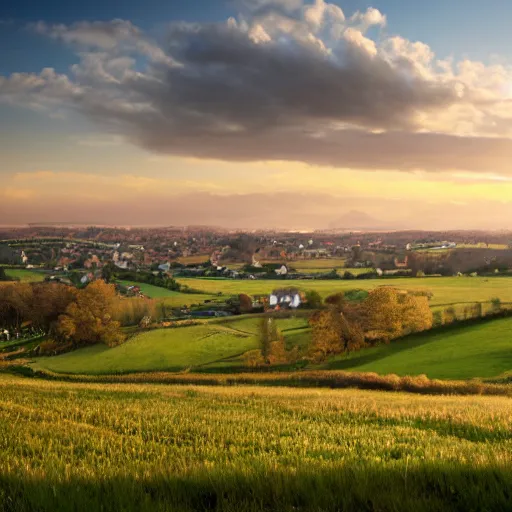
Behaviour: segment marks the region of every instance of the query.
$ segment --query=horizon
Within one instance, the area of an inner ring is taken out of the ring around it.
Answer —
[[[41,3],[25,0],[0,7],[0,40],[9,50],[0,57],[0,221],[8,225],[72,220],[82,224],[148,226],[214,224],[230,229],[344,229],[383,230],[508,229],[512,208],[512,74],[511,35],[504,21],[512,12],[512,5],[496,0],[483,4],[434,0],[427,8],[418,0],[404,6],[393,0],[244,0],[172,2],[150,1],[143,10],[138,4],[120,6],[109,0],[71,8],[62,0]]]

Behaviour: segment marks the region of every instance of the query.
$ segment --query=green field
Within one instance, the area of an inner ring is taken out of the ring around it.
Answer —
[[[129,372],[162,371],[179,371],[190,368],[197,370],[206,365],[211,370],[217,367],[225,368],[234,364],[240,367],[241,361],[237,357],[248,351],[258,347],[258,333],[259,317],[250,317],[216,321],[209,321],[199,325],[175,328],[159,329],[137,335],[118,347],[110,348],[104,345],[97,345],[81,349],[55,357],[43,357],[35,359],[34,368],[49,370],[59,373],[86,374],[105,374]],[[290,335],[295,342],[297,336],[307,331],[307,320],[303,318],[279,319],[278,325],[285,335]]]
[[[248,351],[258,347],[258,327],[260,319],[256,317],[248,317],[217,321],[208,321],[201,325],[153,330],[133,337],[122,345],[112,348],[102,345],[96,345],[71,352],[55,357],[43,357],[35,359],[34,368],[53,371],[58,373],[87,374],[107,374],[129,372],[162,371],[179,371],[190,368],[197,371],[206,366],[210,372],[215,369],[226,369],[234,366],[239,368],[242,363],[239,356]],[[304,344],[303,335],[308,332],[307,319],[303,318],[278,319],[278,326],[286,337],[290,337],[288,344]]]
[[[426,374],[429,378],[448,379],[467,379],[475,377],[484,378],[495,377],[512,370],[512,318],[504,318],[461,327],[453,327],[407,337],[389,344],[363,350],[329,362],[324,368],[363,372],[375,372],[381,374],[414,375]]]
[[[167,511],[316,511],[331,512],[343,510],[392,511],[509,510],[512,491],[512,467],[510,399],[505,397],[437,397],[353,390],[305,390],[280,388],[113,384],[109,385],[50,382],[0,375],[0,509],[8,511]]]
[[[269,293],[276,288],[293,286],[303,290],[315,289],[324,297],[336,292],[349,290],[357,288],[368,290],[382,285],[393,286],[403,289],[412,290],[424,289],[432,291],[433,297],[431,301],[431,305],[439,305],[461,303],[469,303],[479,301],[488,301],[494,297],[498,297],[504,302],[512,302],[512,277],[443,277],[421,278],[386,278],[366,280],[258,280],[254,281],[246,280],[226,280],[183,278],[177,281],[192,288],[209,293],[223,292],[225,294],[247,293],[252,295]]]
[[[138,335],[119,347],[111,348],[101,345],[86,348],[55,357],[36,358],[32,368],[62,373],[99,375],[128,372],[178,371],[185,370],[229,373],[244,370],[243,353],[258,347],[258,333],[259,317],[241,318],[206,322],[202,325],[167,329],[159,329]],[[462,326],[454,326],[412,336],[343,356],[339,356],[315,368],[324,369],[404,375],[426,375],[430,378],[454,380],[477,378],[494,378],[512,370],[512,318],[507,318]],[[306,350],[310,339],[310,331],[306,318],[278,319],[278,327],[285,337],[287,348],[298,347]]]
[[[157,299],[162,299],[161,302],[170,307],[178,307],[182,306],[202,303],[206,300],[212,299],[213,297],[212,293],[198,294],[187,294],[148,284],[129,281],[120,280],[119,283],[125,286],[138,286],[144,295],[150,298]]]
[[[23,282],[39,282],[43,281],[46,275],[45,273],[24,269],[6,269],[6,273],[8,277],[19,280]]]
[[[257,317],[239,320],[207,323],[194,326],[153,330],[136,336],[120,346],[112,348],[100,345],[85,348],[56,357],[38,358],[35,367],[63,373],[107,374],[112,373],[154,371],[164,370],[171,371],[178,371],[191,367],[197,368],[207,364],[212,364],[243,353],[257,347]]]

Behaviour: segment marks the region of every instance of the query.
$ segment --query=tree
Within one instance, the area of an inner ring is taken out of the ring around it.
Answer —
[[[492,313],[496,313],[500,311],[501,309],[501,299],[497,297],[495,297],[491,299],[491,311]]]
[[[41,328],[44,332],[48,333],[57,322],[60,316],[65,312],[67,308],[76,298],[78,291],[72,287],[57,283],[37,283],[32,286],[33,294],[33,298],[30,310],[30,318],[35,326]]]
[[[242,293],[238,295],[238,299],[240,304],[240,312],[243,313],[250,313],[253,309],[251,297],[246,294]]]
[[[320,362],[324,360],[329,356],[341,353],[344,347],[344,343],[342,339],[342,314],[332,307],[325,310],[321,310],[314,313],[309,320],[312,327],[312,337],[308,355],[309,359],[315,362]]]
[[[110,283],[111,281],[114,276],[115,266],[113,262],[110,261],[103,266],[101,274],[102,274],[102,278],[106,283]]]
[[[25,321],[30,319],[31,307],[33,303],[33,292],[32,287],[29,283],[12,282],[8,282],[0,286],[0,325],[20,330],[21,324]]]
[[[115,345],[123,341],[124,337],[120,329],[120,323],[112,319],[113,304],[116,298],[115,286],[104,283],[101,279],[92,283],[77,294],[76,300],[67,307],[65,314],[60,316],[57,329],[57,333],[64,339],[71,342],[75,345],[85,345],[99,343],[104,343],[110,346]]]
[[[320,294],[315,290],[308,290],[305,294],[305,298],[307,305],[310,309],[320,309],[323,305],[322,298]]]
[[[381,287],[369,292],[364,304],[366,319],[366,338],[371,340],[388,342],[393,339],[410,333],[423,331],[432,327],[433,317],[428,302],[428,296],[414,296],[391,287]]]
[[[261,318],[260,325],[260,345],[261,353],[265,361],[269,363],[269,358],[271,347],[271,342],[278,340],[278,334],[277,327],[273,318],[269,316],[264,316],[266,317]]]
[[[336,308],[340,311],[343,311],[343,309],[346,303],[345,297],[343,292],[338,292],[338,293],[330,295],[325,299],[325,303],[328,305],[334,306]]]

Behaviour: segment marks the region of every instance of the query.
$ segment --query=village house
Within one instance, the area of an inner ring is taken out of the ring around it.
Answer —
[[[300,306],[301,302],[301,298],[299,290],[295,288],[287,288],[283,289],[278,289],[273,291],[269,296],[268,305],[272,308],[276,310],[286,308],[284,309],[290,308],[294,309]]]

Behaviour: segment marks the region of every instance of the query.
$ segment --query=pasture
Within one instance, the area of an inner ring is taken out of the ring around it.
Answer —
[[[334,293],[355,289],[369,290],[379,286],[392,286],[408,290],[429,290],[434,294],[430,303],[434,306],[467,303],[473,303],[479,301],[485,302],[494,297],[498,297],[504,302],[512,302],[512,277],[500,276],[492,277],[437,277],[415,278],[389,278],[349,280],[233,280],[183,278],[177,280],[182,284],[209,294],[221,292],[228,295],[240,293],[255,294],[266,294],[277,288],[286,287],[296,287],[302,290],[316,290],[324,297]]]
[[[233,366],[241,367],[240,355],[258,347],[258,332],[259,318],[250,316],[228,319],[203,321],[198,325],[152,330],[135,336],[120,346],[110,348],[104,345],[97,345],[81,349],[58,356],[37,358],[33,365],[34,369],[43,369],[59,373],[86,374],[104,374],[153,371],[180,371],[187,369],[199,370],[206,366],[211,370]],[[303,318],[278,319],[278,325],[285,336],[296,337],[308,330],[307,319]]]
[[[43,357],[35,359],[31,366],[35,369],[66,374],[100,375],[139,372],[177,371],[190,370],[194,372],[233,373],[248,370],[244,365],[243,354],[258,347],[258,334],[259,318],[249,316],[230,319],[201,321],[199,325],[154,330],[137,335],[122,345],[114,348],[98,345],[54,357]],[[396,374],[400,376],[425,374],[430,379],[456,380],[478,378],[482,379],[497,378],[512,370],[512,318],[481,321],[470,325],[455,325],[407,337],[346,355],[337,356],[318,366],[306,365],[305,369],[337,370],[361,372],[374,372],[381,375]],[[277,325],[284,337],[288,350],[297,345],[303,354],[307,349],[311,334],[306,317],[277,319]]]
[[[43,272],[39,272],[28,269],[6,269],[5,271],[7,276],[13,279],[18,280],[24,282],[39,282],[44,281],[46,274]]]
[[[143,294],[147,297],[154,299],[158,299],[161,302],[170,307],[179,307],[187,305],[198,304],[202,303],[206,300],[212,299],[213,295],[209,293],[199,294],[188,294],[144,283],[120,280],[118,282],[124,286],[138,286]]]
[[[235,367],[239,369],[242,362],[239,356],[248,351],[258,347],[258,327],[260,319],[256,317],[240,317],[226,320],[202,321],[201,325],[153,330],[137,335],[118,347],[110,348],[104,345],[100,345],[84,348],[55,357],[36,358],[32,368],[48,370],[59,373],[84,374],[94,375],[131,372],[200,370],[204,367],[211,371]],[[307,319],[303,318],[278,319],[278,326],[285,336],[290,336],[290,343],[300,343],[298,336],[308,330]]]
[[[257,347],[257,318],[226,322],[215,322],[185,327],[152,330],[138,335],[119,346],[112,348],[102,345],[92,346],[55,357],[38,358],[35,366],[57,372],[72,373],[100,374],[151,371],[178,371],[191,367],[196,368],[238,355]]]
[[[419,396],[409,394],[346,390],[115,384],[84,384],[41,381],[0,374],[0,498],[5,510],[20,511],[108,511],[221,510],[227,512],[273,510],[286,511],[395,510],[436,511],[463,510],[508,510],[512,491],[512,467],[510,397]]]
[[[512,370],[512,318],[497,319],[464,326],[452,326],[443,329],[410,336],[394,341],[389,344],[365,349],[342,357],[337,357],[321,367],[323,368],[362,372],[375,372],[380,374],[415,375],[425,374],[431,379],[461,379],[497,377]]]

